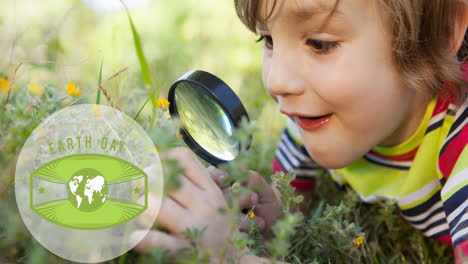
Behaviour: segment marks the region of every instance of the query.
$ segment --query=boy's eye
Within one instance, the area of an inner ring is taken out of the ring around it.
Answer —
[[[273,47],[273,40],[271,36],[272,35],[263,35],[256,41],[259,42],[264,41],[265,47],[269,49],[272,49]]]
[[[306,45],[308,45],[312,47],[316,53],[321,54],[325,53],[338,46],[338,42],[332,41],[323,41],[311,39],[309,39],[306,41]]]

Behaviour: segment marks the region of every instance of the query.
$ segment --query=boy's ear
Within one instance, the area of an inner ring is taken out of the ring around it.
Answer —
[[[458,3],[459,7],[457,11],[454,32],[452,39],[452,46],[450,50],[450,55],[455,56],[463,43],[465,34],[468,26],[468,0],[458,0]]]

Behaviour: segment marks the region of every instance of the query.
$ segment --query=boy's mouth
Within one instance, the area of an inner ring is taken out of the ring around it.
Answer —
[[[305,115],[299,113],[295,113],[284,111],[286,110],[281,109],[280,112],[288,116],[298,124],[302,129],[310,131],[313,131],[325,126],[331,119],[334,115],[331,113],[323,115],[319,115],[315,116]]]
[[[315,116],[311,117],[303,116],[297,116],[298,118],[311,119],[316,120],[332,115],[330,114],[326,114],[328,115]]]
[[[326,114],[328,115],[316,116],[312,117],[298,116],[294,117],[294,119],[299,126],[304,130],[313,131],[323,127],[324,126],[329,122],[333,115],[331,114]]]

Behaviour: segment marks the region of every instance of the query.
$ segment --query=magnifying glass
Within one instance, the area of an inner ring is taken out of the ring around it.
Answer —
[[[185,74],[172,85],[169,91],[168,99],[170,103],[169,108],[171,116],[179,119],[181,123],[181,127],[180,132],[187,145],[198,155],[206,161],[215,166],[234,160],[238,155],[241,150],[249,150],[251,137],[247,143],[242,143],[235,135],[235,130],[240,128],[242,119],[250,120],[246,111],[240,100],[230,87],[220,79],[211,73],[199,70],[194,70]]]

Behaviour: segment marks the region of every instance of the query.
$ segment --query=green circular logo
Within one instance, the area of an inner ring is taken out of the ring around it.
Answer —
[[[103,206],[106,200],[108,193],[108,189],[106,183],[105,177],[98,171],[94,169],[90,168],[86,168],[78,171],[73,174],[68,183],[68,192],[70,201],[74,207],[82,211],[89,212],[94,211],[98,209]]]
[[[130,117],[114,108],[101,105],[83,104],[68,107],[53,114],[39,124],[26,141],[18,157],[15,178],[15,192],[18,208],[25,225],[39,243],[57,256],[76,262],[89,263],[103,262],[117,257],[134,247],[146,234],[150,226],[142,227],[141,223],[147,219],[155,220],[162,202],[163,192],[163,172],[157,149],[142,127]],[[146,232],[140,232],[130,240],[131,235],[137,230]],[[152,199],[148,199],[150,190]]]

